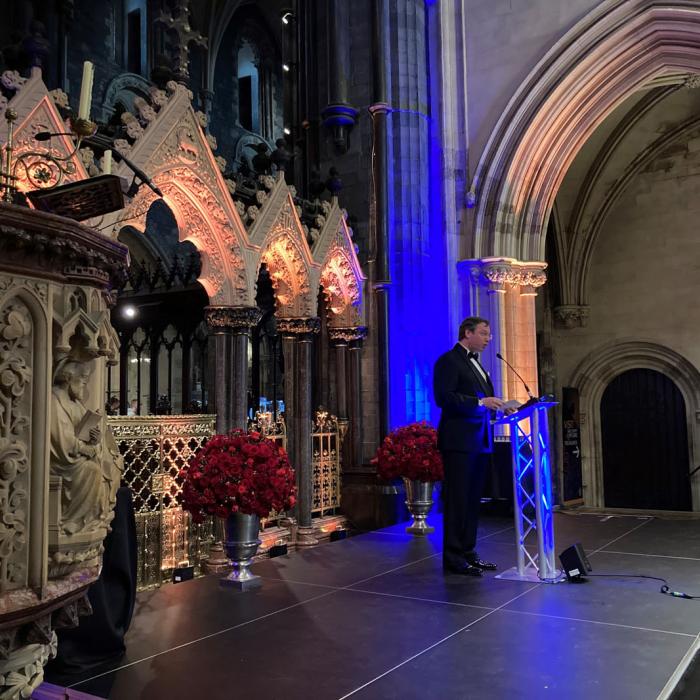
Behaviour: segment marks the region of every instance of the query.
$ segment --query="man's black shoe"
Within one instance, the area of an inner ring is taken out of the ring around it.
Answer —
[[[482,570],[476,566],[469,563],[465,563],[461,565],[453,565],[443,564],[443,572],[450,573],[461,575],[478,577],[482,576]]]
[[[481,560],[482,559],[477,559],[469,562],[471,566],[478,568],[482,570],[497,570],[498,566],[494,563]]]

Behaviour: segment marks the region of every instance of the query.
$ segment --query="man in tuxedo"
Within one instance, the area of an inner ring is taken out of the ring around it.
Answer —
[[[467,317],[459,327],[459,341],[452,349],[439,357],[434,368],[434,394],[437,405],[442,409],[438,430],[438,445],[443,457],[445,473],[443,485],[443,517],[444,527],[443,566],[445,571],[462,575],[481,576],[483,570],[497,569],[495,564],[481,560],[476,550],[476,541],[480,501],[486,469],[490,465],[493,441],[493,430],[490,422],[494,412],[504,408],[504,401],[494,396],[494,388],[490,378],[480,363],[479,356],[491,340],[490,324],[485,318]]]

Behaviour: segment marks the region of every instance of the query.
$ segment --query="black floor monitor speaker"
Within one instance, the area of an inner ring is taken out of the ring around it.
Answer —
[[[561,553],[559,558],[568,580],[578,579],[590,572],[592,568],[581,544],[576,542]]]

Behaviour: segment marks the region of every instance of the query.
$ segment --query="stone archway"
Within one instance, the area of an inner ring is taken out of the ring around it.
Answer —
[[[474,187],[478,200],[473,233],[473,257],[506,256],[521,260],[543,260],[545,255],[546,224],[562,180],[577,153],[603,119],[630,94],[655,77],[669,73],[700,71],[700,8],[681,1],[657,2],[653,0],[608,0],[590,13],[560,40],[533,69],[510,102],[492,133],[477,168]]]
[[[586,357],[574,372],[570,384],[579,389],[582,424],[581,445],[585,505],[602,508],[604,504],[600,405],[604,391],[612,380],[628,370],[641,368],[654,370],[663,374],[673,381],[682,394],[686,408],[690,465],[695,465],[700,453],[700,372],[684,357],[667,347],[649,341],[631,340],[614,341],[597,349]],[[696,473],[691,483],[693,511],[700,511],[700,479]]]

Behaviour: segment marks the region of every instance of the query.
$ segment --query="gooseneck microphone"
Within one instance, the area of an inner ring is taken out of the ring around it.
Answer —
[[[523,385],[529,397],[532,401],[536,401],[537,399],[531,392],[528,386],[524,380],[521,376],[509,362],[497,351],[496,357],[505,363],[507,367],[509,367],[514,374],[519,378]]]
[[[163,193],[153,182],[149,176],[118,150],[114,147],[113,140],[105,136],[95,134],[91,136],[83,138],[83,143],[103,149],[111,149],[116,162],[123,161],[130,168],[138,180],[147,185],[156,194],[160,197],[163,197]],[[47,131],[41,131],[34,135],[34,139],[38,141],[45,141],[49,140],[54,136],[71,136],[71,132],[59,132],[55,133]]]

